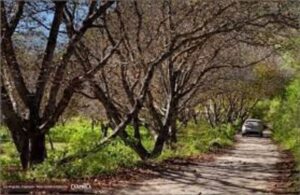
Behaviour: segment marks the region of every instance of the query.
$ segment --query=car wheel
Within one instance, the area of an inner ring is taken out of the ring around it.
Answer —
[[[260,133],[259,136],[262,137],[263,137],[263,133]]]

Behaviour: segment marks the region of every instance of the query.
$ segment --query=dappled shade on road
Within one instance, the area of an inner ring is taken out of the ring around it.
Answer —
[[[255,193],[264,194],[274,193],[279,194],[286,193],[283,185],[286,179],[291,173],[291,167],[277,165],[289,164],[284,161],[286,154],[279,151],[278,147],[274,144],[267,135],[263,138],[253,137],[243,137],[237,136],[237,142],[233,149],[226,150],[224,154],[216,157],[215,161],[209,162],[192,162],[187,165],[176,164],[157,170],[159,173],[159,178],[152,179],[137,183],[132,184],[124,188],[116,188],[112,190],[108,190],[107,193],[118,194],[205,194],[251,194]],[[293,195],[293,192],[288,193]]]

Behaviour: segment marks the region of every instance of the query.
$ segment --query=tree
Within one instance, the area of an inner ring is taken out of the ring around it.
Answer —
[[[100,69],[114,53],[117,44],[101,59],[101,63],[89,70],[76,72],[75,76],[68,75],[70,63],[76,47],[85,34],[94,24],[112,5],[115,1],[107,1],[103,2],[91,1],[89,4],[63,1],[57,1],[51,2],[45,1],[37,2],[19,1],[13,2],[1,1],[1,57],[3,62],[1,68],[1,108],[3,115],[3,119],[10,131],[15,145],[19,153],[23,168],[25,169],[30,165],[43,162],[46,157],[45,134],[53,127],[68,105],[76,89],[88,78]],[[24,75],[26,70],[14,43],[15,39],[15,34],[19,32],[28,32],[34,25],[47,29],[40,32],[45,32],[46,36],[45,49],[37,55],[41,58],[38,71],[36,72],[37,78],[33,85],[29,87],[28,79]],[[75,32],[70,39],[58,40],[63,38],[64,31],[63,20],[68,17],[74,21],[74,26],[67,26],[73,28]],[[81,14],[83,20],[78,19],[77,14]],[[20,113],[20,108],[22,108],[25,114]],[[52,20],[48,25],[47,20]],[[46,19],[42,18],[47,14]]]
[[[255,108],[257,103],[262,100],[271,98],[275,95],[283,91],[288,80],[287,71],[282,70],[276,63],[280,57],[273,54],[273,55],[262,61],[246,67],[242,69],[237,69],[223,74],[222,82],[216,83],[208,93],[207,96],[207,100],[202,102],[204,115],[207,120],[213,127],[225,123],[243,122],[246,118],[251,117]],[[260,50],[259,53],[263,53],[267,51]],[[255,53],[251,55],[259,55]]]

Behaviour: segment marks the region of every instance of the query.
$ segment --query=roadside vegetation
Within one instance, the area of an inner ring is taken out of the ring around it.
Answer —
[[[47,147],[49,151],[47,160],[43,164],[35,166],[30,171],[24,172],[18,170],[22,169],[19,165],[18,155],[9,137],[7,129],[1,127],[1,142],[0,144],[2,151],[0,158],[1,170],[1,179],[8,181],[30,181],[35,180],[42,181],[52,179],[73,178],[82,178],[95,177],[104,173],[111,173],[121,168],[127,168],[136,166],[142,162],[138,156],[118,138],[114,140],[103,149],[90,155],[83,159],[78,159],[67,166],[56,166],[57,161],[65,155],[74,154],[93,146],[95,140],[100,139],[103,135],[101,129],[97,128],[92,128],[91,120],[81,117],[74,117],[64,124],[60,124],[54,127],[50,135],[53,146],[48,142]],[[152,162],[159,162],[167,159],[181,157],[188,157],[198,155],[217,149],[230,146],[233,142],[233,140],[236,130],[232,125],[228,124],[213,128],[206,121],[199,121],[198,124],[191,122],[178,133],[178,142],[172,146],[168,146],[159,157]],[[147,130],[142,130],[143,143],[148,149],[152,148],[154,144],[153,139],[149,138],[153,135],[147,134]],[[131,128],[128,130],[134,132]]]
[[[286,87],[285,91],[279,96],[278,96],[271,101],[269,111],[267,116],[273,125],[274,139],[281,144],[283,148],[292,152],[296,165],[295,169],[295,173],[293,175],[295,183],[294,186],[295,189],[299,190],[300,184],[300,63],[299,54],[300,48],[299,46],[300,40],[299,38],[295,40],[296,44],[292,51],[290,51],[286,57],[290,60],[286,63],[289,67],[293,68],[294,72],[294,77],[289,83]]]
[[[268,124],[272,133],[272,137],[276,143],[278,143],[281,149],[286,150],[292,154],[295,165],[293,168],[293,172],[290,178],[294,190],[299,190],[300,182],[300,119],[300,79],[297,75],[297,77],[290,81],[283,92],[270,100],[266,100],[259,102],[255,112],[260,117],[264,119]]]
[[[272,122],[274,135],[275,140],[282,144],[283,148],[291,151],[294,155],[298,166],[298,170],[300,170],[300,110],[300,79],[298,78],[289,83],[285,92],[281,98],[276,98],[270,102],[270,110],[269,117]]]
[[[257,118],[262,118],[269,123],[272,134],[273,139],[279,144],[282,149],[287,150],[292,153],[295,161],[294,173],[292,180],[296,183],[292,185],[298,190],[300,185],[300,61],[299,56],[300,46],[299,48],[300,38],[290,40],[286,43],[286,47],[282,50],[283,56],[283,61],[281,65],[284,71],[288,70],[289,74],[290,74],[288,83],[287,81],[284,89],[280,91],[271,98],[260,101],[256,106],[253,113]]]

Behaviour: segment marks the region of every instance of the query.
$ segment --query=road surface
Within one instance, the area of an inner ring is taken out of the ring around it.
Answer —
[[[238,135],[236,143],[233,148],[221,155],[217,155],[212,162],[194,162],[187,165],[174,165],[159,171],[159,177],[132,183],[124,187],[115,188],[107,191],[101,191],[106,194],[125,195],[155,195],[160,194],[165,195],[172,194],[176,195],[183,194],[189,195],[220,194],[237,194],[241,195],[264,194],[293,194],[291,193],[283,193],[282,184],[282,179],[291,173],[289,169],[277,165],[284,165],[284,154],[279,150],[277,145],[272,142],[270,138],[265,134],[263,138],[255,137],[242,137]]]

